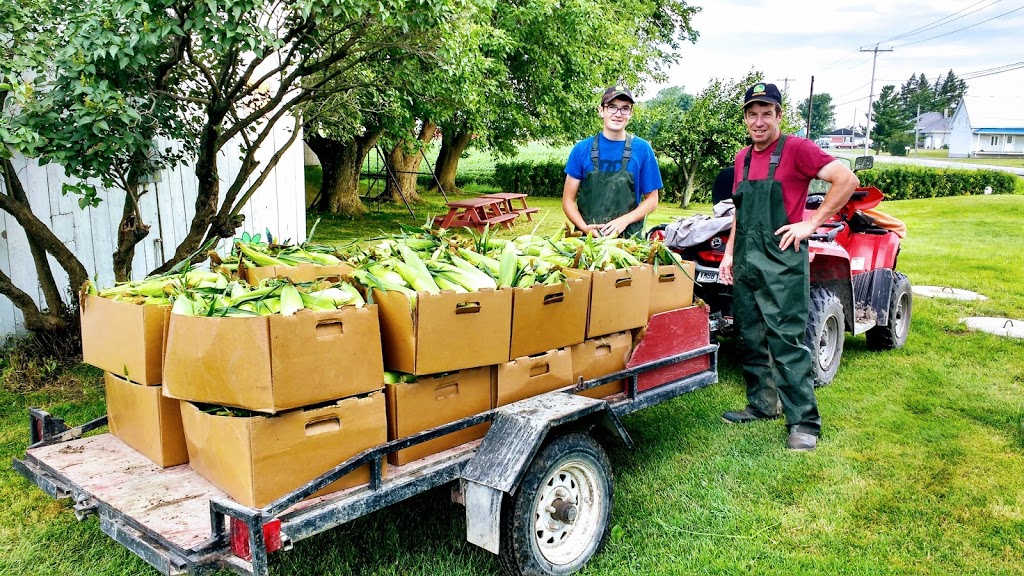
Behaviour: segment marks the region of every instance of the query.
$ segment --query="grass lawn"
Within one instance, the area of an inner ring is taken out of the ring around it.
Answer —
[[[862,337],[847,337],[843,363],[833,384],[817,391],[825,429],[817,452],[791,455],[784,450],[785,429],[779,421],[729,427],[718,418],[723,411],[744,405],[743,384],[733,347],[725,341],[720,352],[720,383],[625,418],[624,424],[638,445],[631,451],[615,444],[608,448],[615,473],[615,512],[610,543],[583,572],[588,575],[791,574],[867,575],[1024,574],[1024,342],[966,330],[958,319],[974,314],[1024,319],[1024,268],[1020,264],[1024,195],[964,197],[887,202],[882,209],[906,222],[909,230],[898,265],[916,285],[942,285],[979,291],[989,299],[978,303],[915,298],[911,336],[901,351],[869,352]],[[498,574],[496,557],[465,542],[464,512],[442,488],[304,541],[272,560],[274,575],[468,575]],[[55,502],[6,466],[0,467],[0,574],[123,575],[156,573],[101,532],[95,518],[79,523],[68,506]],[[102,384],[96,371],[84,368],[41,391],[15,393],[18,359],[5,359],[0,392],[0,456],[7,462],[23,453],[27,443],[27,406],[40,405],[74,425],[103,413]],[[370,227],[325,219],[316,233],[320,241],[344,242],[350,234],[410,221],[406,216],[380,216]],[[563,221],[556,199],[536,199],[541,231],[552,231]],[[664,205],[653,221],[664,221],[684,212]],[[533,226],[522,222],[506,235],[528,232]],[[429,208],[418,208],[416,220],[423,221]]]

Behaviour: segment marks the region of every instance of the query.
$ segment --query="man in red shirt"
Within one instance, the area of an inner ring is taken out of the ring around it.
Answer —
[[[859,182],[850,169],[805,138],[781,135],[781,94],[774,84],[758,83],[747,90],[744,101],[744,122],[753,144],[738,152],[735,161],[735,188],[733,195],[736,210],[732,230],[719,271],[721,282],[733,285],[733,313],[738,332],[748,404],[743,410],[726,412],[722,418],[728,423],[745,423],[779,417],[781,408],[789,432],[786,445],[789,450],[807,451],[815,449],[822,424],[814,392],[811,356],[803,341],[809,313],[809,262],[807,250],[801,250],[801,244],[848,201]],[[824,201],[808,220],[802,218],[810,182],[814,177],[832,183]]]

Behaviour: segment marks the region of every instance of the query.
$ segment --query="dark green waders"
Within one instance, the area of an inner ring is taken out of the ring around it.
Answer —
[[[791,246],[784,251],[780,250],[776,230],[789,222],[784,206],[781,183],[773,179],[786,138],[781,136],[771,157],[768,175],[764,180],[748,180],[750,149],[746,156],[742,179],[734,195],[737,222],[733,266],[734,276],[733,305],[735,321],[738,329],[748,403],[765,414],[777,414],[780,399],[787,426],[800,425],[805,431],[818,434],[821,424],[813,384],[811,354],[804,344],[805,331],[809,312],[809,260],[806,243],[798,253]]]
[[[627,133],[620,169],[615,172],[599,172],[599,152],[598,147],[599,135],[594,137],[591,152],[593,168],[583,179],[576,200],[581,216],[587,224],[604,224],[635,209],[638,205],[635,189],[633,174],[627,171],[627,166],[631,156],[631,146],[632,136]],[[643,229],[643,220],[628,225],[621,236],[629,237],[640,235]]]

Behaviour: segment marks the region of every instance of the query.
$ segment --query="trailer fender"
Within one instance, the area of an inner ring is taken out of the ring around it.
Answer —
[[[466,508],[467,540],[495,554],[499,553],[501,508],[504,494],[514,494],[526,470],[552,430],[569,425],[584,423],[601,424],[616,434],[630,447],[632,442],[618,418],[608,407],[606,401],[559,392],[537,396],[502,407],[495,411],[491,427],[474,456],[462,471],[463,496]]]

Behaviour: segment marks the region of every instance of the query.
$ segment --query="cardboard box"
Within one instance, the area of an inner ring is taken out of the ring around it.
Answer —
[[[657,313],[693,306],[693,297],[695,266],[694,262],[685,261],[681,263],[682,268],[675,265],[660,265],[656,267],[652,266],[652,279],[650,304],[648,317]]]
[[[140,305],[116,301],[87,294],[80,302],[83,357],[84,362],[144,385],[159,385],[162,381],[161,367],[163,358],[165,325],[170,312],[170,306]]]
[[[578,383],[580,378],[586,381],[613,373],[624,369],[632,351],[632,336],[630,332],[622,332],[589,340],[570,348],[573,367],[573,383]],[[625,379],[609,383],[581,392],[582,395],[594,398],[602,398],[623,392],[625,388]]]
[[[626,366],[631,367],[695,350],[710,345],[709,310],[708,306],[692,306],[687,308],[672,310],[653,315],[647,327],[643,332]],[[642,392],[710,369],[710,354],[704,354],[687,360],[641,373],[637,381],[637,391]],[[656,337],[646,337],[648,333],[656,334]]]
[[[181,402],[181,411],[191,468],[243,505],[258,508],[266,505],[322,475],[351,457],[387,441],[384,396],[378,392],[369,395],[344,399],[332,404],[307,410],[295,410],[272,416],[233,417],[208,414],[191,402]],[[369,482],[368,464],[352,472],[312,496],[317,496]]]
[[[620,269],[590,271],[586,270],[567,270],[566,274],[572,276],[587,275],[591,276],[591,293],[586,338],[592,338],[641,327],[646,325],[650,306],[652,273],[648,264]]]
[[[386,384],[385,389],[387,403],[388,439],[393,440],[410,436],[416,433],[489,410],[493,407],[492,385],[493,377],[491,365],[456,372],[418,378],[416,382],[410,383]],[[395,465],[401,465],[483,437],[491,425],[487,422],[391,453],[388,461]]]
[[[168,467],[188,463],[188,456],[178,400],[164,397],[159,386],[147,386],[133,383],[110,372],[105,372],[104,379],[109,430],[112,434],[159,466]]]
[[[252,268],[248,267],[244,269],[244,278],[249,284],[256,285],[262,280],[268,278],[287,278],[297,283],[313,282],[318,279],[327,278],[336,280],[351,273],[354,269],[345,263],[333,266],[324,266],[309,264],[302,264],[294,266],[266,266]]]
[[[437,294],[418,292],[415,309],[411,308],[408,298],[402,292],[373,290],[373,300],[379,308],[385,367],[389,369],[419,375],[427,375],[508,362],[511,336],[512,290],[485,290],[468,293],[444,292]]]
[[[379,390],[383,384],[383,365],[377,309],[371,305],[359,308],[350,306],[335,311],[321,312],[302,310],[291,316],[276,315],[241,318],[214,318],[173,315],[169,323],[164,378],[164,393],[170,397],[272,413]]]
[[[510,362],[496,366],[496,406],[500,406],[571,385],[574,381],[573,374],[572,355],[568,347],[549,351],[543,354],[516,358]]]
[[[538,285],[528,288],[513,288],[512,331],[510,357],[517,358],[568,346],[582,342],[585,338],[591,287],[591,277],[582,275],[566,279],[565,284],[551,285]]]

